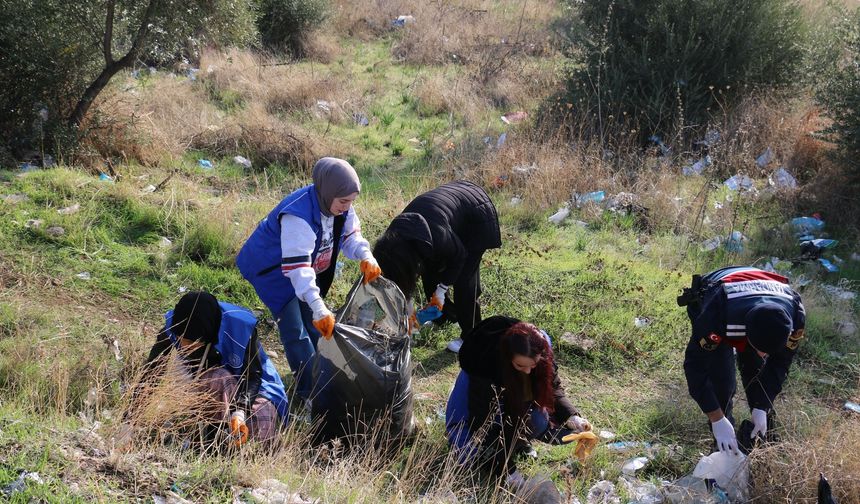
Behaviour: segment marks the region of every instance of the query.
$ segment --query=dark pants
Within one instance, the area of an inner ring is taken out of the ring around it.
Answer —
[[[733,412],[733,398],[736,392],[735,362],[740,372],[742,384],[745,390],[750,386],[761,386],[758,381],[752,383],[764,364],[764,360],[755,351],[748,347],[742,352],[738,352],[737,359],[734,353],[734,348],[724,343],[713,351],[713,361],[710,371],[710,380],[715,392],[718,401],[725,415],[734,425]]]
[[[454,314],[464,336],[481,320],[480,306],[478,300],[481,293],[479,269],[483,251],[468,255],[458,278],[451,287],[453,288],[453,301],[446,295],[443,313]],[[425,271],[422,275],[422,281],[427,299],[431,297],[440,281],[437,271]]]

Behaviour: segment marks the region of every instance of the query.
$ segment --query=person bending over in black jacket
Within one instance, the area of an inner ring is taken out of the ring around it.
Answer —
[[[501,247],[501,236],[496,209],[488,195],[478,185],[465,181],[453,181],[414,198],[392,222],[374,246],[373,253],[385,277],[397,284],[407,299],[411,299],[416,288],[418,278],[421,277],[425,295],[430,305],[442,311],[442,320],[457,320],[463,336],[481,320],[478,298],[481,292],[479,268],[484,251]],[[458,352],[462,343],[462,337],[448,344],[448,350]],[[453,301],[448,291],[453,286]]]

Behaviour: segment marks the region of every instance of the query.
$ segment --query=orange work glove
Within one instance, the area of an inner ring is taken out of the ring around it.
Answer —
[[[230,418],[230,432],[236,446],[240,446],[246,442],[247,442],[249,434],[249,430],[245,420],[245,415],[243,411],[240,410],[233,413]]]
[[[577,441],[574,453],[578,460],[582,463],[591,453],[598,443],[598,436],[591,431],[585,431],[580,433],[570,434],[563,437],[562,441],[566,443],[568,442]]]
[[[409,323],[409,330],[410,334],[414,334],[420,330],[420,325],[415,312],[414,312],[408,317]]]
[[[447,292],[449,287],[440,283],[435,290],[428,305],[428,306],[434,306],[442,311],[444,304],[445,296]]]
[[[382,271],[375,259],[371,258],[372,259],[366,259],[361,261],[360,266],[360,271],[364,276],[363,283],[366,284],[372,282],[381,275]]]
[[[335,319],[334,315],[330,312],[318,319],[313,320],[313,324],[314,326],[326,340],[331,339],[333,332],[335,324]]]

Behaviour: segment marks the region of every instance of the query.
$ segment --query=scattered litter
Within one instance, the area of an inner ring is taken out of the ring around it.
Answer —
[[[331,103],[325,100],[317,100],[316,105],[321,111],[328,113],[330,113],[332,107]]]
[[[712,147],[720,141],[721,137],[719,130],[709,129],[702,140],[695,142],[695,144],[699,145],[703,145],[707,147]]]
[[[696,162],[689,166],[683,168],[682,171],[683,175],[687,176],[696,175],[701,175],[706,167],[710,166],[712,163],[712,159],[710,155],[707,155],[702,158]]]
[[[846,301],[851,301],[855,299],[857,295],[856,293],[848,289],[844,288],[840,286],[824,284],[821,287],[827,294],[834,298]]]
[[[188,68],[186,72],[186,77],[193,82],[197,80],[197,75],[199,72],[199,68],[195,68],[191,67],[193,68]]]
[[[814,217],[795,217],[790,222],[791,227],[795,230],[796,234],[801,235],[808,235],[823,230],[825,223],[821,219]]]
[[[851,260],[854,261],[860,261],[860,254],[853,252],[850,257]]]
[[[748,498],[749,478],[749,465],[746,456],[742,454],[736,455],[718,451],[701,458],[693,472],[693,476],[698,478],[715,480],[717,485],[727,493],[731,501],[742,502],[747,502]]]
[[[506,141],[507,135],[506,131],[498,137],[496,144],[496,148],[498,149],[502,147]]]
[[[606,480],[602,480],[593,485],[590,489],[587,495],[587,504],[620,504],[622,499],[616,494],[615,485],[611,482]]]
[[[618,486],[624,488],[626,494],[633,504],[658,504],[664,501],[663,497],[659,488],[652,483],[639,481],[629,477],[620,477],[618,481]]]
[[[153,193],[156,191],[156,186],[152,185],[149,185],[144,188],[143,188],[141,192],[144,194],[148,194]]]
[[[365,127],[369,125],[369,120],[365,114],[356,112],[358,113],[353,113],[353,119],[356,124]]]
[[[717,249],[720,245],[722,241],[721,237],[716,236],[702,243],[701,247],[703,251],[712,251]]]
[[[65,233],[65,229],[59,226],[52,226],[46,229],[46,233],[48,236],[56,238],[57,237],[63,236]]]
[[[528,165],[520,165],[514,166],[511,170],[513,174],[518,176],[527,177],[531,175],[538,170],[538,166],[534,163]]]
[[[774,154],[771,148],[769,146],[761,155],[756,158],[756,163],[759,168],[763,168],[767,166],[773,160]]]
[[[853,321],[849,320],[843,320],[837,323],[837,328],[841,336],[851,337],[858,333],[857,326]]]
[[[651,322],[650,318],[646,317],[635,317],[634,319],[634,323],[635,327],[640,328],[644,328],[650,325],[652,323]]]
[[[618,452],[624,452],[636,449],[643,448],[650,448],[652,444],[635,441],[617,441],[612,443],[607,444],[607,449],[611,451]]]
[[[548,218],[549,221],[554,224],[559,225],[563,222],[562,221],[568,217],[570,213],[570,209],[565,206],[561,206],[559,210]]]
[[[756,186],[754,182],[748,175],[737,174],[724,181],[724,185],[726,185],[729,189],[733,191],[737,191],[741,189],[748,190],[752,189]]]
[[[573,199],[576,204],[578,208],[585,204],[589,202],[598,203],[602,202],[606,198],[605,191],[595,191],[580,195],[574,192]]]
[[[209,160],[205,159],[202,159],[198,160],[198,165],[203,168],[205,169],[209,169],[213,168],[213,163]]]
[[[830,351],[829,354],[831,357],[839,359],[844,359],[845,357],[845,355],[839,352],[835,351]]]
[[[29,162],[24,162],[19,165],[19,168],[21,172],[25,173],[38,170],[40,169],[40,166],[37,164]]]
[[[728,496],[716,485],[710,490],[703,479],[688,475],[670,483],[664,485],[664,491],[667,501],[672,504],[729,504]]]
[[[840,268],[827,259],[823,258],[818,258],[818,261],[826,271],[832,273],[839,272]]]
[[[506,124],[515,124],[520,122],[528,118],[528,113],[524,111],[516,111],[507,113],[501,116],[501,120]]]
[[[812,279],[811,278],[807,278],[806,276],[802,274],[795,278],[794,283],[796,285],[799,287],[804,287],[812,283]]]
[[[68,207],[62,208],[63,209],[58,209],[57,212],[62,215],[71,215],[77,213],[80,209],[80,205],[76,203]]]
[[[29,482],[39,485],[44,484],[44,481],[37,472],[33,472],[23,471],[15,481],[7,485],[3,488],[2,493],[4,496],[9,497],[18,492],[24,491]]]
[[[610,431],[606,430],[600,430],[598,433],[599,437],[602,439],[610,440],[615,438],[616,434]]]
[[[588,225],[588,223],[584,221],[578,220],[573,221],[573,223],[579,227],[586,228]]]
[[[714,208],[717,210],[719,210],[723,208],[723,203],[718,201],[714,201]]]
[[[42,166],[46,168],[54,167],[57,163],[56,162],[51,155],[46,154],[42,160]]]
[[[836,385],[836,380],[832,377],[828,377],[826,378],[822,378],[816,379],[816,382],[822,384],[830,386],[832,386]]]
[[[25,227],[28,228],[32,228],[36,229],[42,226],[43,222],[41,219],[30,219],[25,223]]]
[[[165,237],[162,236],[159,241],[158,246],[161,248],[168,248],[172,246],[172,242],[169,238]]]
[[[84,280],[90,280],[91,278],[91,276],[89,272],[83,271],[85,272],[81,272],[75,275],[78,278]]]
[[[784,167],[780,167],[768,178],[770,185],[771,185],[781,189],[793,189],[797,188],[797,181]]]
[[[521,198],[517,197],[512,197],[510,201],[510,205],[512,206],[516,206],[521,204],[523,200]]]
[[[122,356],[118,341],[117,339],[113,339],[111,343],[111,348],[114,354],[116,361],[122,361]]]
[[[728,238],[725,243],[725,247],[729,252],[738,253],[743,251],[744,247],[743,243],[749,239],[739,231],[733,231]]]
[[[246,169],[250,169],[252,166],[252,162],[248,159],[240,155],[238,155],[233,158],[234,163],[244,167]]]
[[[345,264],[341,261],[337,261],[335,267],[335,276],[336,278],[340,277],[343,271],[344,265]]]
[[[801,260],[806,260],[810,261],[819,259],[825,249],[834,247],[838,244],[838,240],[826,239],[813,239],[800,242]]]
[[[640,207],[638,204],[639,199],[637,195],[629,192],[621,192],[607,199],[606,208],[611,211],[616,212],[630,213],[632,211]]]
[[[108,182],[115,182],[114,178],[102,172],[100,172],[99,176],[99,180],[101,181]]]
[[[671,148],[666,145],[665,144],[660,137],[656,135],[653,135],[647,139],[654,144],[659,150],[660,156],[667,156],[671,154]]]
[[[398,27],[403,27],[407,25],[415,22],[415,18],[411,15],[399,15],[396,19],[392,21],[392,25]]]
[[[586,352],[590,350],[596,345],[596,341],[586,337],[581,334],[577,334],[569,332],[564,332],[561,337],[561,340],[568,344],[578,348]]]
[[[2,196],[2,199],[7,203],[11,204],[15,204],[26,201],[30,198],[25,194],[11,194]]]
[[[844,409],[845,409],[852,412],[860,414],[860,404],[850,401],[846,401],[844,405]]]
[[[153,504],[192,504],[191,502],[183,498],[174,492],[172,491],[168,491],[165,496],[152,495]]]
[[[187,292],[188,288],[185,286],[180,286],[178,289],[178,293],[182,294],[183,293]]]
[[[645,467],[649,460],[647,457],[641,456],[643,457],[636,457],[628,460],[623,463],[622,468],[622,473],[629,475],[634,475],[636,471],[637,471]]]

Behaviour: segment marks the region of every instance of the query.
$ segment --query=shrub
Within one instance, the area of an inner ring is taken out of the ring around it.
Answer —
[[[588,129],[602,132],[617,131],[617,127],[636,129],[645,136],[655,132],[669,133],[681,126],[703,124],[718,110],[728,110],[741,97],[754,89],[784,86],[790,82],[801,60],[804,29],[798,5],[790,0],[764,0],[753,2],[741,0],[598,0],[587,2],[568,0],[568,24],[569,53],[575,65],[568,82],[568,96],[580,115],[588,118]]]
[[[306,54],[305,47],[309,34],[325,20],[328,12],[328,6],[325,0],[259,0],[259,15],[257,23],[262,43],[266,48],[274,50],[287,50],[297,57],[302,57]]]
[[[860,137],[857,133],[860,129],[860,9],[852,15],[846,16],[839,30],[842,61],[832,62],[831,69],[822,80],[815,95],[827,115],[834,122],[824,131],[837,146],[840,159],[849,170],[854,181],[860,181]]]

